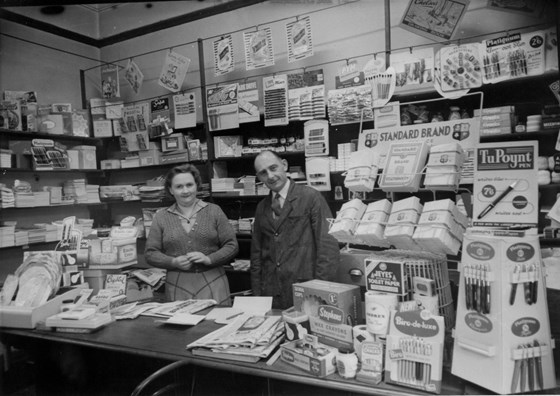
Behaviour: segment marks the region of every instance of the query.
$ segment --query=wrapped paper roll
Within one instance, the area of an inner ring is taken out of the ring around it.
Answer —
[[[396,308],[398,304],[398,298],[396,294],[391,294],[368,291],[365,295],[365,309],[367,330],[371,333],[377,335],[386,335],[387,333],[391,310]]]
[[[362,359],[362,343],[365,341],[375,341],[375,338],[373,334],[369,332],[366,325],[359,325],[353,327],[353,343],[354,349],[360,362]]]

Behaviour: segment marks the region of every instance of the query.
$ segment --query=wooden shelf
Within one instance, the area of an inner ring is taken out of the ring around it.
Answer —
[[[255,159],[258,154],[254,153],[256,154],[243,155],[240,157],[221,157],[213,159],[211,160],[214,161],[219,161],[232,162],[242,160]],[[278,155],[284,158],[285,157],[300,157],[305,155],[305,151],[300,151],[296,152],[278,152]]]
[[[483,143],[490,142],[518,141],[531,140],[538,140],[539,142],[543,139],[555,139],[558,135],[558,130],[554,129],[548,130],[542,130],[535,132],[527,132],[517,133],[503,134],[492,136],[481,136],[479,140]]]
[[[79,204],[75,203],[74,204],[52,205],[22,207],[0,208],[0,212],[6,211],[10,211],[15,210],[15,211],[22,210],[36,209],[53,208],[72,208],[77,206],[82,207],[100,206],[104,206],[107,202],[101,202],[99,203],[83,203]]]
[[[5,173],[30,173],[34,174],[41,173],[52,173],[50,172],[59,173],[81,173],[98,174],[102,174],[103,171],[99,169],[66,169],[44,170],[29,169],[7,168],[0,168],[0,172]]]
[[[114,172],[136,171],[140,170],[159,169],[168,169],[174,166],[185,164],[183,161],[179,163],[175,163],[161,164],[145,166],[135,167],[115,168],[107,169],[103,169],[100,171],[109,173]],[[205,160],[199,160],[195,161],[189,161],[185,163],[196,165],[204,165],[209,161]]]
[[[40,132],[31,132],[17,131],[1,128],[0,129],[0,136],[20,137],[28,139],[39,138],[43,139],[62,140],[78,141],[80,142],[96,144],[101,142],[101,138],[91,137],[87,137],[67,135],[51,134]]]

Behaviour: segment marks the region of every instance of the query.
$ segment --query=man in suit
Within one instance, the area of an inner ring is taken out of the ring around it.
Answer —
[[[338,243],[335,238],[328,234],[329,225],[327,219],[332,217],[331,211],[321,193],[312,188],[294,183],[287,175],[288,163],[273,151],[263,151],[255,158],[254,165],[257,176],[272,192],[259,203],[256,209],[251,249],[251,282],[254,296],[273,296],[273,308],[286,309],[293,305],[292,284],[312,279],[334,280],[340,256]]]

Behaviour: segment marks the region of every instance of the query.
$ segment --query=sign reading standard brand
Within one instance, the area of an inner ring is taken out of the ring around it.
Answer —
[[[473,226],[510,227],[514,225],[536,227],[538,220],[538,176],[535,158],[538,152],[538,141],[525,141],[523,142],[506,142],[481,144],[476,151],[476,159],[473,191],[474,197]]]

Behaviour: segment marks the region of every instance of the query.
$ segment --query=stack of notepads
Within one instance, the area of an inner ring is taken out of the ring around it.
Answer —
[[[113,321],[110,313],[100,313],[95,306],[81,305],[70,310],[51,316],[46,319],[46,326],[54,328],[60,332],[88,333],[97,330]]]
[[[240,314],[233,322],[212,332],[192,343],[187,345],[187,349],[191,350],[194,355],[215,357],[224,359],[251,362],[255,362],[262,358],[268,357],[277,346],[281,343],[284,338],[284,323],[281,316],[268,316],[248,314]]]

